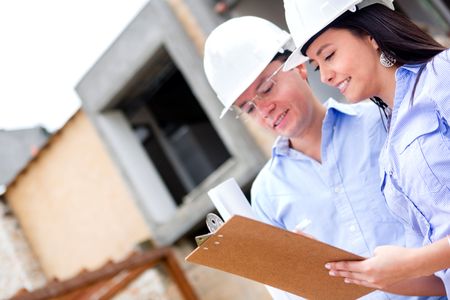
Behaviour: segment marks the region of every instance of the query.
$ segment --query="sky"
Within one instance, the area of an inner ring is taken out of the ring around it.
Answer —
[[[60,128],[80,106],[80,100],[73,89],[82,77],[149,0],[5,0],[0,1],[0,129],[16,129],[42,126],[51,132]]]

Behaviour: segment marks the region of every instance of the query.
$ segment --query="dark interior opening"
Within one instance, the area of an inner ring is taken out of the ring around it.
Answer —
[[[143,80],[138,81],[132,95],[125,99],[119,106],[128,119],[134,131],[159,173],[175,201],[179,206],[182,202],[183,198],[230,157],[229,152],[210,122],[207,116],[180,72],[170,60],[159,66],[157,71],[148,69],[147,75],[140,76]],[[165,58],[169,57],[166,52]]]

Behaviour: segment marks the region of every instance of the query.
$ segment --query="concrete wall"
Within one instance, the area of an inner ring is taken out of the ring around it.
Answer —
[[[57,277],[63,279],[73,276],[83,268],[92,269],[100,266],[108,259],[118,259],[127,254],[136,243],[149,237],[149,232],[141,215],[127,191],[120,175],[107,154],[94,128],[83,112],[78,112],[28,166],[7,189],[6,196],[8,202],[21,225],[47,277]]]
[[[46,142],[49,134],[42,127],[34,127],[34,128],[11,130],[6,130],[0,129],[0,185],[7,185],[27,164],[29,160],[33,157]],[[0,187],[0,194],[2,194],[2,190]]]
[[[263,138],[253,138],[245,124],[236,121],[233,115],[229,113],[224,119],[218,120],[222,107],[206,80],[202,63],[202,52],[204,40],[207,34],[223,20],[212,11],[212,2],[196,0],[155,0],[149,2],[79,82],[76,88],[82,102],[83,107],[98,130],[114,162],[121,172],[154,237],[155,242],[160,245],[172,244],[190,229],[204,220],[204,216],[213,210],[213,206],[207,195],[208,190],[233,176],[241,186],[247,186],[266,161],[258,142],[269,136],[260,132]],[[154,165],[142,146],[136,139],[130,125],[120,107],[134,96],[143,83],[150,84],[169,64],[173,64],[181,74],[225,145],[231,157],[191,191],[182,200],[183,204],[175,208],[174,202]],[[159,196],[156,200],[154,194]]]

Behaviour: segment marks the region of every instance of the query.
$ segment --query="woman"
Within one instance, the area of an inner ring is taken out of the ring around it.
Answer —
[[[356,102],[370,98],[380,107],[386,118],[386,126],[389,131],[388,137],[380,158],[381,186],[390,209],[406,226],[411,232],[411,238],[422,238],[423,248],[413,249],[390,246],[377,247],[373,257],[360,262],[339,262],[325,264],[332,276],[343,276],[346,282],[382,289],[399,286],[401,291],[406,291],[405,284],[413,282],[417,278],[434,274],[442,278],[448,296],[450,293],[450,205],[450,51],[439,44],[407,19],[394,11],[390,1],[363,1],[360,7],[354,5],[361,1],[348,1],[340,7],[335,3],[330,7],[331,1],[315,1],[313,5],[305,6],[308,1],[285,0],[286,20],[298,48],[290,59],[290,67],[302,60],[303,53],[320,72],[322,82],[338,88],[349,101]],[[302,31],[300,23],[308,29]]]

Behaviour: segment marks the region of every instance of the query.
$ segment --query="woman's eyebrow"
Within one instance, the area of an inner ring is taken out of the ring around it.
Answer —
[[[317,50],[316,54],[317,56],[321,56],[320,55],[325,48],[331,45],[332,44],[328,43],[323,45]]]

